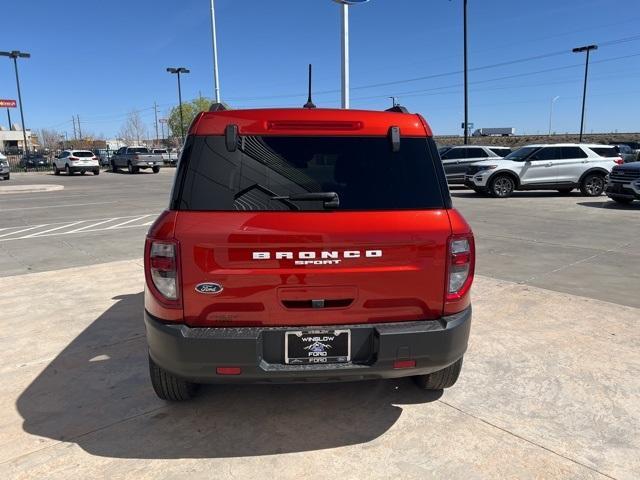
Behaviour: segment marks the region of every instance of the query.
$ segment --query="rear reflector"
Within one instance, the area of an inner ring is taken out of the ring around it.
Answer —
[[[416,360],[395,360],[393,366],[394,369],[398,369],[415,368],[416,364]]]
[[[243,372],[242,371],[240,367],[217,367],[215,372],[219,375],[239,375]]]

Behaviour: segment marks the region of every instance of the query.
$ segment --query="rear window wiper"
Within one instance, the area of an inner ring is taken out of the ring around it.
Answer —
[[[272,200],[304,201],[323,201],[324,208],[329,209],[329,208],[334,209],[339,207],[339,195],[335,192],[311,192],[307,193],[303,193],[284,196],[273,196]]]

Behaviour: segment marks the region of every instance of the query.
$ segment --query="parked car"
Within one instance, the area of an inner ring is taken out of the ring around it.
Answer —
[[[161,155],[165,165],[176,166],[178,160],[178,156],[176,152],[172,152],[165,148],[157,148],[152,150],[152,153]]]
[[[472,231],[460,213],[453,207],[430,128],[420,116],[406,113],[324,109],[265,109],[201,112],[190,128],[168,208],[151,226],[145,245],[145,315],[151,381],[156,394],[164,400],[190,399],[199,383],[241,382],[326,381],[413,377],[422,389],[450,388],[459,376],[469,336],[471,315],[470,292],[474,269],[474,244]]]
[[[468,166],[475,162],[497,158],[501,158],[506,154],[510,153],[510,149],[506,147],[492,146],[467,145],[465,146],[458,146],[452,147],[440,154],[447,180],[449,184],[463,184],[465,180],[465,173]]]
[[[617,145],[620,144],[624,144],[631,148],[631,149],[636,155],[636,160],[640,160],[640,142],[632,141],[624,141],[622,142],[614,142],[613,144]]]
[[[1,178],[5,180],[9,180],[10,178],[10,168],[9,163],[7,157],[0,153],[0,178]]]
[[[638,161],[638,154],[629,146],[625,144],[614,144],[613,146],[617,148],[618,153],[625,163],[628,163]]]
[[[105,149],[97,149],[92,151],[98,157],[100,165],[103,166],[109,166],[111,157],[113,155],[114,151],[115,150]]]
[[[83,175],[90,170],[95,175],[99,175],[100,171],[99,159],[94,153],[88,150],[65,150],[53,160],[53,170],[55,175],[59,175],[62,170],[69,176],[70,176],[77,172],[81,173]]]
[[[634,200],[640,200],[640,162],[633,162],[627,164],[616,166],[612,169],[605,188],[605,192],[608,197],[619,203],[630,203]]]
[[[486,193],[499,198],[509,197],[516,190],[554,190],[567,194],[578,187],[584,196],[600,196],[604,190],[606,176],[616,164],[622,164],[623,160],[618,156],[614,157],[606,156],[608,152],[598,154],[595,150],[603,149],[614,150],[612,146],[585,144],[556,144],[552,145],[531,145],[520,148],[502,159],[479,162],[471,165],[467,170],[465,178],[465,185],[479,193]]]
[[[481,128],[477,129],[473,132],[472,136],[476,137],[483,136],[510,136],[515,135],[515,128],[511,127],[504,127],[502,128]]]
[[[46,169],[51,166],[50,162],[41,154],[28,154],[21,158],[18,166],[26,171],[30,169]]]
[[[129,146],[118,149],[111,158],[111,166],[113,172],[117,172],[119,168],[126,168],[129,174],[138,173],[140,169],[146,169],[151,168],[154,173],[158,173],[163,163],[162,156],[158,154],[153,154],[147,147],[135,146]]]

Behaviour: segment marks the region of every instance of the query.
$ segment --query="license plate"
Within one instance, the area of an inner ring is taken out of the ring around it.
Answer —
[[[290,331],[285,333],[285,364],[309,364],[345,363],[351,360],[351,353],[350,330],[311,330],[307,331]]]

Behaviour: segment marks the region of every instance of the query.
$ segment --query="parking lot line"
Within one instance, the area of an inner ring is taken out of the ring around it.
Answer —
[[[78,232],[93,228],[97,226],[117,220],[118,220],[124,217],[118,217],[114,218],[108,219],[84,226],[64,233],[68,234],[76,233]]]
[[[147,214],[124,222],[108,227],[107,226],[107,230],[115,229],[127,224],[132,223],[136,221],[141,220],[150,216],[151,216],[151,214]]]
[[[38,236],[55,231],[82,223],[84,221],[77,221],[70,224],[60,226],[40,232],[28,235],[22,237],[22,239],[30,238]]]
[[[74,207],[85,206],[97,205],[114,204],[119,202],[113,201],[108,202],[96,202],[76,204],[49,205],[44,206],[24,207],[20,208],[4,209],[0,209],[0,212],[18,211],[39,209],[52,208]]]
[[[41,225],[31,226],[20,230],[14,231],[0,235],[0,237],[3,237],[28,231],[38,228],[44,227],[50,225],[48,224],[43,224]],[[10,228],[20,228],[18,227],[7,227]]]

